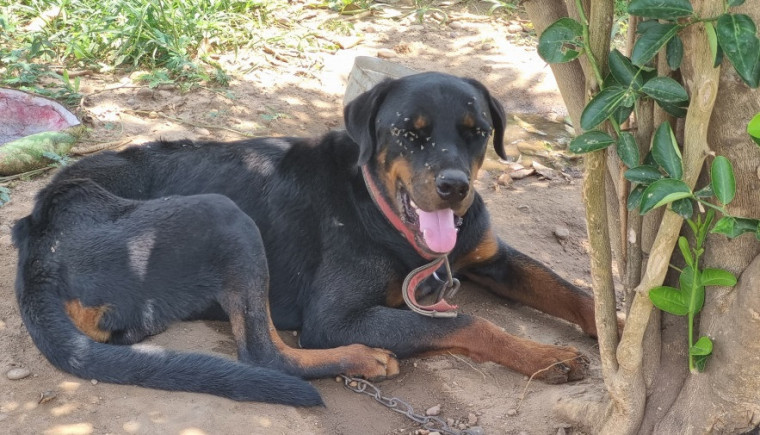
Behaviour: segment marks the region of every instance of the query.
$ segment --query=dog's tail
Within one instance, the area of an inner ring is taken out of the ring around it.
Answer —
[[[46,288],[46,283],[17,291],[22,318],[36,345],[52,364],[60,369],[85,379],[94,379],[105,382],[134,385],[160,389],[206,393],[243,401],[257,401],[300,406],[323,405],[322,399],[314,387],[302,379],[263,367],[255,367],[220,357],[202,354],[178,352],[145,345],[115,345],[96,342],[80,331],[66,314],[55,289]]]

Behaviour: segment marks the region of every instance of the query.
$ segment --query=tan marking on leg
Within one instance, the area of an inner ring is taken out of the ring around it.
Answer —
[[[106,342],[110,339],[111,332],[100,329],[100,321],[102,317],[110,308],[106,305],[91,307],[84,307],[79,299],[74,299],[65,302],[64,305],[66,313],[71,319],[75,326],[82,332],[94,340],[100,342]]]
[[[355,344],[328,349],[300,349],[291,347],[284,342],[274,326],[270,316],[268,314],[268,326],[270,338],[280,352],[292,362],[303,368],[318,367],[328,365],[336,365],[339,371],[336,375],[340,373],[352,376],[359,376],[369,379],[381,379],[396,376],[399,372],[398,362],[391,352],[384,349],[372,348],[359,344]],[[269,307],[267,303],[267,309],[269,314]]]
[[[535,378],[550,383],[560,383],[584,378],[587,374],[589,360],[574,348],[549,345],[535,342],[509,334],[494,324],[484,319],[475,317],[472,324],[438,340],[435,344],[439,349],[425,353],[427,355],[454,353],[464,355],[477,362],[494,362],[528,376],[535,374]]]
[[[493,234],[492,230],[489,228],[485,233],[480,243],[471,251],[458,258],[454,263],[454,267],[456,270],[460,270],[468,266],[489,261],[498,255],[499,247],[498,239]]]

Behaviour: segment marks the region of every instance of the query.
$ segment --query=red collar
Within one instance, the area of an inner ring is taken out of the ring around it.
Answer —
[[[371,197],[386,218],[406,239],[415,249],[418,254],[427,260],[431,260],[438,257],[426,251],[419,246],[416,240],[416,236],[413,231],[409,229],[399,217],[387,201],[378,187],[370,173],[367,165],[361,165],[361,171]]]

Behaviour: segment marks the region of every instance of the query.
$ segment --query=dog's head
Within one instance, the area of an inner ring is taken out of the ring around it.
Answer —
[[[449,253],[456,242],[456,222],[466,213],[474,198],[473,182],[484,158],[489,137],[494,132],[493,144],[498,155],[504,159],[503,137],[506,117],[500,103],[491,97],[487,89],[477,81],[439,73],[422,73],[395,80],[386,80],[350,102],[345,108],[344,115],[347,131],[360,148],[358,163],[390,207],[393,214],[389,219],[401,222],[416,248],[432,255]]]

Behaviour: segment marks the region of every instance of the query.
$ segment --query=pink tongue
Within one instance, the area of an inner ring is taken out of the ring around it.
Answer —
[[[454,214],[452,209],[447,209],[431,212],[427,212],[417,209],[416,211],[419,217],[420,231],[422,232],[425,243],[430,250],[439,253],[448,253],[453,249],[456,242],[457,234],[457,230],[454,223]]]

